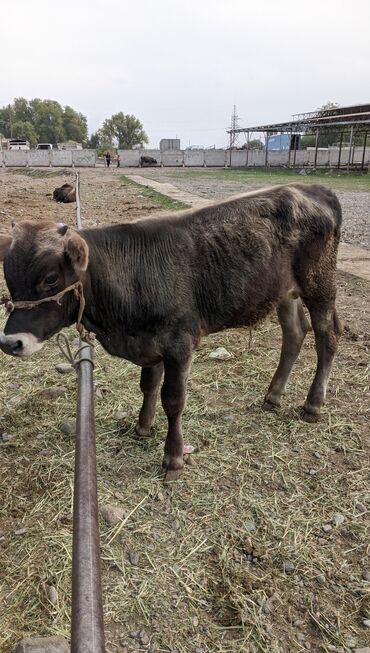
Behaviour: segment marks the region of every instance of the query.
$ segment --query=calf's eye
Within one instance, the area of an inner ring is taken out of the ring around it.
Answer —
[[[58,280],[58,273],[54,272],[52,272],[47,275],[46,274],[45,280],[46,284],[50,286],[55,285],[55,284]]]

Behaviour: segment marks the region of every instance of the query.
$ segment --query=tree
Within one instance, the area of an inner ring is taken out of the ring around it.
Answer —
[[[54,144],[61,141],[70,140],[81,142],[87,142],[87,122],[86,117],[69,106],[62,107],[58,102],[51,100],[44,100],[36,98],[29,101],[21,97],[14,99],[13,104],[5,106],[0,109],[0,132],[7,138],[22,138],[29,141],[32,146],[39,142],[46,142]]]
[[[100,131],[100,143],[104,142],[112,144],[115,139],[120,149],[132,149],[136,146],[142,146],[146,143],[148,143],[148,137],[144,130],[142,123],[133,115],[126,115],[122,112],[112,115],[111,118],[105,120]]]
[[[242,145],[241,148],[242,149],[256,150],[260,150],[264,149],[264,145],[260,139],[252,139]]]
[[[72,140],[78,142],[86,143],[88,138],[87,129],[87,119],[83,114],[76,112],[73,108],[69,106],[65,106],[63,113],[63,124],[65,135],[66,140]]]

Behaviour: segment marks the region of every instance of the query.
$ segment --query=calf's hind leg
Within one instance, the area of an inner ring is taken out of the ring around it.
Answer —
[[[282,331],[282,346],[279,364],[268,389],[263,406],[264,410],[273,410],[280,405],[281,398],[285,391],[293,365],[299,354],[304,339],[310,327],[310,325],[305,315],[300,298],[295,299],[288,297],[282,301],[278,307],[277,312]]]
[[[163,363],[161,362],[156,365],[149,367],[143,367],[141,373],[140,387],[144,397],[137,424],[135,428],[136,432],[139,436],[144,436],[149,435],[150,429],[154,421],[157,400],[159,388],[163,373]]]
[[[324,301],[321,299],[316,301],[312,300],[306,302],[310,312],[312,324],[315,336],[315,340],[317,355],[317,366],[315,376],[304,405],[303,415],[303,419],[309,422],[313,422],[318,421],[321,407],[325,403],[327,385],[331,369],[334,356],[336,352],[339,338],[341,334],[341,326],[335,309],[334,300],[328,301]]]

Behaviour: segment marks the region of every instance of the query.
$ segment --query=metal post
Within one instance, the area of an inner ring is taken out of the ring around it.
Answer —
[[[78,391],[74,489],[73,522],[72,591],[71,648],[71,653],[105,653],[100,565],[100,553],[97,494],[95,428],[93,373],[93,348],[88,344],[80,339],[80,362],[78,366]],[[76,203],[77,227],[82,228],[80,209],[79,184],[79,173],[76,173]]]
[[[232,139],[232,134],[230,131],[230,142],[229,146],[230,150],[229,165],[230,169],[231,167],[231,155]]]
[[[362,162],[361,166],[361,170],[364,170],[364,164],[366,152],[367,135],[367,131],[365,131],[364,143],[363,148]]]
[[[338,170],[340,167],[341,156],[342,148],[343,136],[343,132],[341,132],[339,148],[338,159]]]
[[[290,168],[291,164],[291,144],[292,136],[292,132],[291,130],[289,137],[289,144],[288,161],[288,168]]]
[[[350,168],[351,154],[352,145],[353,137],[353,126],[352,124],[350,134],[349,150],[348,157],[347,170],[348,172]]]
[[[248,167],[249,159],[249,154],[250,138],[250,134],[248,130],[247,135],[247,152],[246,163],[246,167]]]
[[[81,215],[80,198],[80,189],[79,172],[76,172],[76,217],[77,227],[79,230],[82,229]]]
[[[294,149],[293,164],[293,168],[295,168],[296,161],[296,157],[297,141],[297,136],[298,135],[294,134]]]
[[[314,166],[315,169],[317,165],[318,143],[319,133],[319,129],[317,127],[316,132],[315,149]]]
[[[268,165],[268,148],[269,136],[269,132],[266,132],[265,152],[265,165],[266,169]]]

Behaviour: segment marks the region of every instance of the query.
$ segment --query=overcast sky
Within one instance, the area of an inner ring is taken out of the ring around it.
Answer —
[[[225,146],[233,105],[237,106],[241,127],[288,119],[295,113],[313,110],[329,100],[345,104],[370,102],[370,0],[358,0],[354,3],[343,3],[338,0],[258,0],[89,0],[1,0],[0,106],[7,104],[17,96],[48,98],[70,105],[87,116],[90,132],[95,131],[107,117],[118,111],[135,114],[142,121],[150,139],[150,146],[157,147],[160,138],[180,137],[182,145]]]

